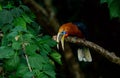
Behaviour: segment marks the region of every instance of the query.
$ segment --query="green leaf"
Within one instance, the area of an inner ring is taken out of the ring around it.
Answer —
[[[4,46],[0,47],[0,59],[3,58],[1,59],[6,58],[11,58],[14,54],[14,52],[12,48],[8,47],[2,47]]]
[[[43,47],[42,45],[40,48],[40,54],[43,56],[47,56],[48,55],[48,51],[41,47]]]
[[[32,78],[33,77],[33,73],[32,72],[28,72],[24,74],[22,78]]]
[[[31,19],[35,19],[37,17],[34,15],[35,14],[31,12],[29,15]]]
[[[13,29],[11,30],[14,32],[27,32],[27,30],[20,26],[17,26]]]
[[[29,72],[29,67],[28,69],[27,65],[24,64],[20,64],[17,70],[17,74],[19,77],[23,77],[24,74],[28,72]]]
[[[12,32],[7,35],[7,39],[9,40],[13,40],[13,38],[16,38],[14,37],[18,35],[18,32],[14,31]]]
[[[33,70],[33,72],[34,72],[36,77],[39,78],[49,78],[45,73],[37,69]]]
[[[32,38],[34,38],[34,35],[33,35],[29,33],[30,34],[24,34],[23,37],[25,41],[31,41]]]
[[[29,16],[25,15],[27,14],[22,14],[23,19],[28,23],[31,23],[32,21]]]
[[[100,3],[106,3],[106,2],[110,4],[113,0],[100,0]]]
[[[10,24],[6,24],[8,25],[4,25],[1,29],[3,33],[9,32],[12,28],[13,26]]]
[[[4,36],[1,41],[1,45],[4,46],[8,46],[9,44],[9,40],[8,42],[7,35],[5,33]]]
[[[56,43],[51,37],[47,43],[50,47],[53,47],[57,45],[57,41]]]
[[[102,4],[105,3],[109,3],[108,4],[109,7],[110,3],[111,5],[114,0],[100,0],[101,5]]]
[[[9,24],[13,21],[13,17],[10,11],[5,10],[1,10],[3,11],[0,11],[0,26],[2,26],[4,24]]]
[[[37,48],[38,49],[37,45],[33,44],[29,44],[31,45],[26,46],[26,53],[29,55],[35,55],[36,53]]]
[[[13,7],[12,3],[9,2],[4,8],[9,9],[14,8],[14,5]]]
[[[20,5],[20,8],[24,10],[26,12],[30,12],[30,10],[27,6],[23,5]]]
[[[16,7],[17,8],[13,8],[11,11],[11,13],[12,13],[14,17],[18,17],[22,15],[23,12],[20,8]]]
[[[0,11],[2,11],[2,5],[0,3]]]
[[[30,44],[31,43],[35,44],[34,43],[33,39],[35,38],[34,35],[30,34],[26,34],[22,35],[22,42]]]
[[[43,44],[43,48],[45,49],[48,54],[51,50],[50,46],[46,44]]]
[[[118,0],[113,0],[111,4],[109,4],[110,13],[111,17],[120,17],[120,1]]]
[[[46,40],[45,43],[47,44],[51,47],[55,46],[57,43],[49,36],[45,36],[41,39]]]
[[[109,11],[110,9],[110,14],[111,18],[116,17],[120,17],[120,0],[101,0],[101,3],[106,3],[104,2],[108,3]]]
[[[50,77],[48,78],[57,78],[55,76],[56,74],[54,70],[46,70],[45,73],[46,74]]]
[[[15,41],[12,43],[12,48],[16,50],[19,50],[21,47],[21,42]]]
[[[42,44],[46,44],[50,46],[51,47],[55,46],[56,44],[56,42],[49,36],[43,36],[42,38],[38,40],[39,44],[41,45]]]
[[[6,70],[10,71],[16,69],[17,69],[19,62],[20,64],[20,59],[17,53],[18,52],[16,52],[13,57],[5,62],[5,64]]]
[[[46,74],[51,78],[55,78],[55,74],[56,74],[54,70],[54,66],[51,64],[44,64],[44,65],[43,69],[45,74]]]
[[[36,22],[32,22],[31,24],[32,25],[28,27],[30,32],[31,32],[31,33],[36,35],[37,33],[38,35],[41,29],[40,24],[39,26]]]
[[[43,57],[40,55],[36,55],[34,56],[30,56],[28,57],[31,67],[37,69],[42,70],[43,65],[42,65],[45,61]]]
[[[21,17],[19,17],[15,19],[14,22],[15,27],[16,26],[20,26],[24,28],[26,31],[26,24],[25,20]]]
[[[52,52],[51,52],[50,56],[51,56],[53,60],[59,64],[62,64],[61,57],[61,56],[58,52],[54,51]]]
[[[15,74],[11,73],[12,74],[7,77],[10,78],[17,78],[16,74],[14,73]]]

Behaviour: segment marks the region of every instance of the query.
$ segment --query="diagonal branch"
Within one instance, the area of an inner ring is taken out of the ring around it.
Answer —
[[[106,58],[110,61],[119,65],[120,65],[120,57],[117,57],[114,53],[116,52],[109,52],[109,51],[94,43],[86,40],[74,37],[69,37],[71,36],[68,37],[65,39],[67,42],[76,43],[76,44],[85,46],[94,50],[98,53],[105,57]]]

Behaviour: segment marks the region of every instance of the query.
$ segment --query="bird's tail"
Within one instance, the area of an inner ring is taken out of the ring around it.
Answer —
[[[92,62],[92,59],[89,48],[85,47],[81,49],[79,47],[78,52],[78,60],[81,61],[88,62]]]

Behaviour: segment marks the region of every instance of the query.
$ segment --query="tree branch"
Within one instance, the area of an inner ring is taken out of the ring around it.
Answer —
[[[114,54],[116,52],[109,52],[109,51],[94,43],[86,40],[74,37],[70,37],[70,36],[64,39],[68,42],[75,43],[76,43],[76,44],[85,46],[94,50],[98,53],[105,57],[106,58],[110,61],[119,65],[120,65],[120,58],[118,57]]]

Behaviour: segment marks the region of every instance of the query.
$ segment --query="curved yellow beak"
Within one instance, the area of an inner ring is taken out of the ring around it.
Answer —
[[[58,32],[57,37],[57,41],[58,45],[57,43],[57,47],[59,50],[59,43],[62,37],[62,33],[60,32]]]
[[[60,31],[57,35],[57,43],[58,41],[57,47],[59,50],[59,44],[61,41],[62,48],[64,51],[64,42],[65,34],[64,34],[61,32]]]
[[[64,41],[65,35],[63,35],[61,39],[62,50],[63,49],[64,51]]]

